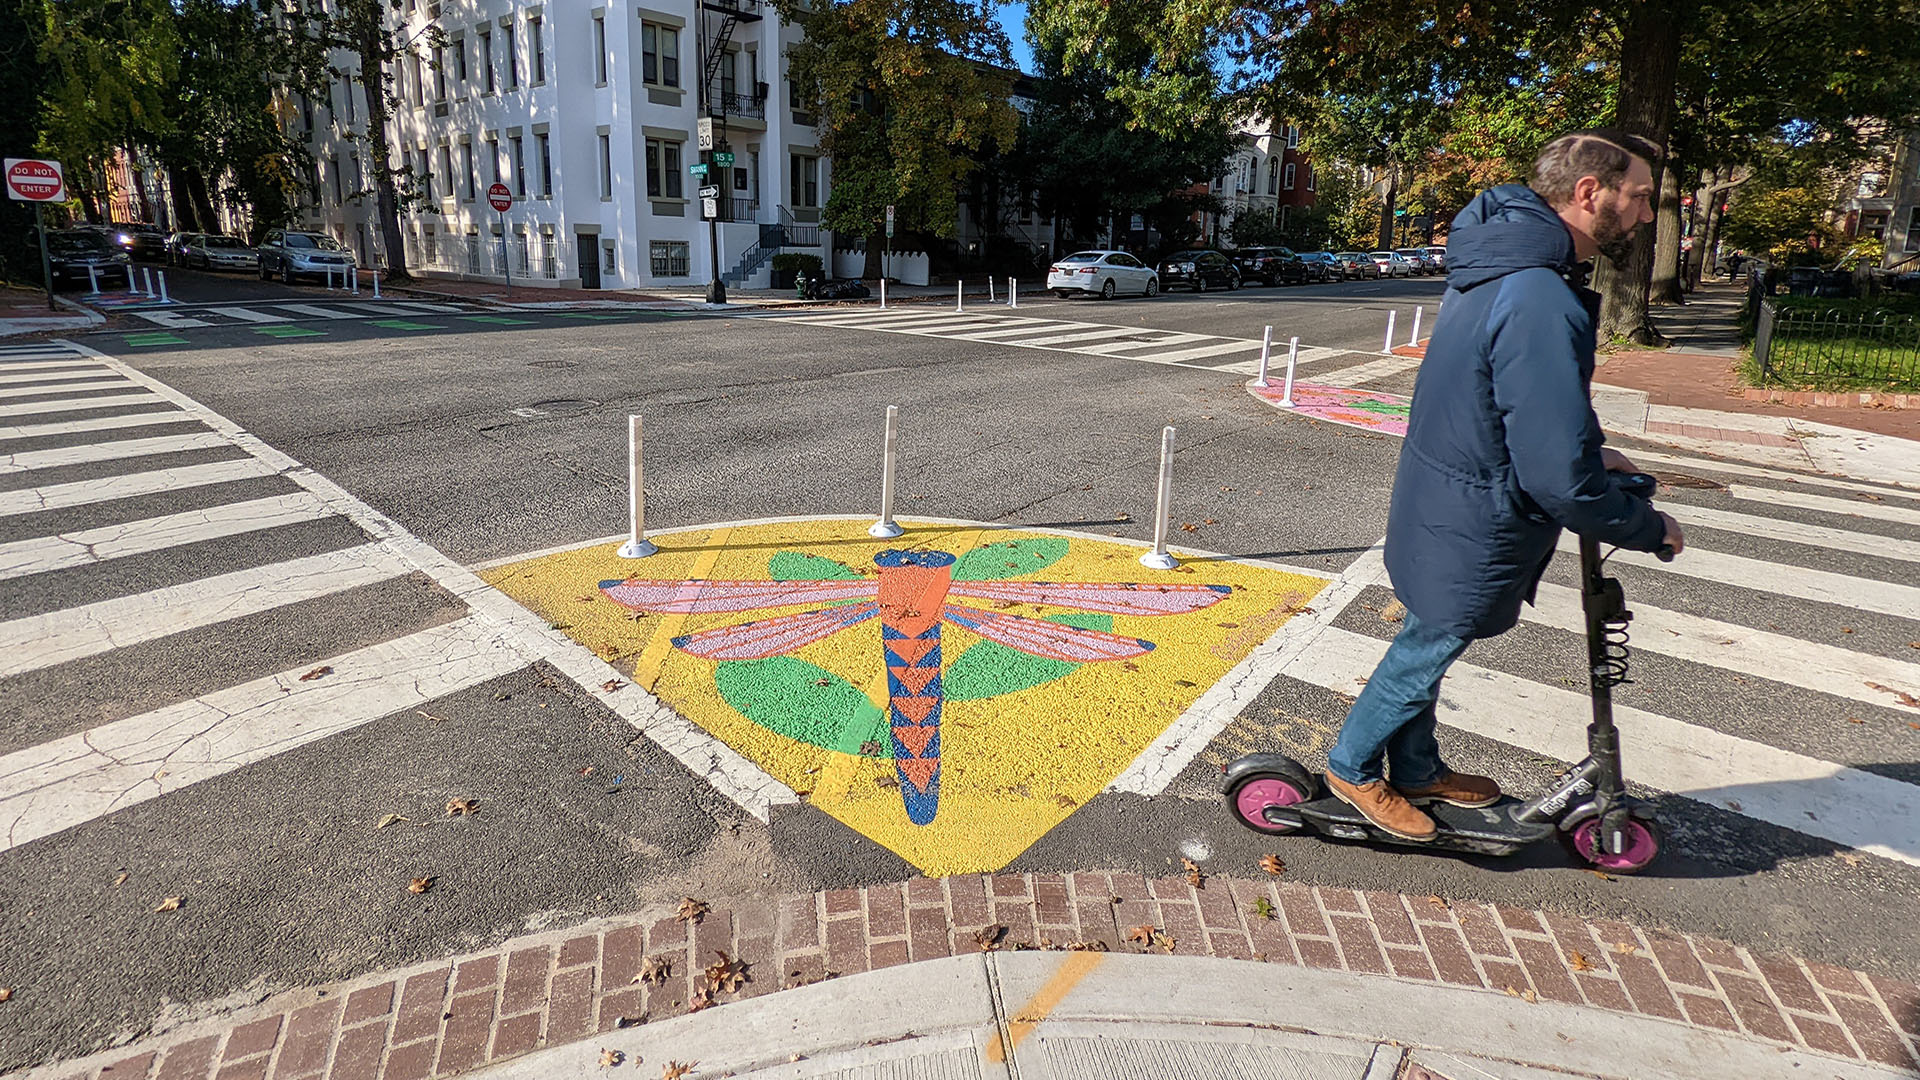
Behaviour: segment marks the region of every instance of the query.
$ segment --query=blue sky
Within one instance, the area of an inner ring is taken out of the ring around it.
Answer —
[[[1001,4],[998,10],[1001,23],[1012,43],[1013,55],[1017,66],[1024,72],[1031,74],[1033,70],[1033,61],[1030,47],[1024,38],[1027,5],[1024,1]]]

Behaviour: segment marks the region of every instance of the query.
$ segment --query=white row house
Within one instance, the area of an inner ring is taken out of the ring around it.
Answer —
[[[416,46],[393,74],[399,102],[389,129],[394,158],[412,169],[420,199],[400,215],[410,269],[424,274],[595,289],[703,285],[719,270],[729,286],[765,287],[771,255],[782,249],[822,254],[832,249],[817,223],[831,180],[811,116],[794,108],[784,54],[801,33],[756,0],[640,0],[631,8],[578,0],[526,4],[508,0],[403,0],[394,13]],[[366,111],[357,86],[341,81],[325,101],[301,103],[315,163],[308,177],[305,224],[336,236],[370,266],[385,262],[364,135]],[[506,185],[512,204],[503,214],[490,208],[488,193],[493,184]],[[702,216],[704,189],[721,223],[714,230]],[[334,65],[350,69],[356,58],[339,53]],[[701,149],[703,127],[711,132],[712,150]]]

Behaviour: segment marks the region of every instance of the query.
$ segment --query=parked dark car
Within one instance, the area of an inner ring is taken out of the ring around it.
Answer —
[[[299,277],[311,277],[344,283],[347,275],[354,267],[353,258],[332,238],[323,233],[276,229],[270,230],[257,249],[258,274],[263,281],[277,274],[285,284],[291,284]]]
[[[134,259],[159,261],[165,259],[168,236],[165,232],[154,226],[147,224],[121,224],[113,234],[114,241]]]
[[[1238,289],[1242,282],[1242,276],[1231,260],[1221,252],[1208,250],[1197,250],[1178,253],[1167,257],[1160,265],[1158,276],[1161,287],[1166,290],[1176,286],[1185,286],[1196,292],[1203,292],[1212,287]]]
[[[183,231],[173,233],[167,238],[165,250],[166,260],[169,265],[184,265],[184,261],[186,249],[196,238],[205,234],[195,232]]]
[[[131,282],[130,256],[110,240],[107,234],[95,229],[51,230],[47,235],[48,258],[54,285],[58,287],[63,284],[91,284],[96,281],[103,285],[121,286]]]
[[[1345,279],[1377,279],[1382,275],[1379,266],[1369,254],[1355,251],[1338,253],[1333,257],[1341,266]]]
[[[1269,286],[1281,283],[1303,283],[1307,278],[1307,272],[1298,254],[1285,247],[1253,247],[1241,249],[1234,254],[1233,259],[1243,281],[1259,280]]]
[[[1330,253],[1322,251],[1298,253],[1303,264],[1307,282],[1325,282],[1341,280],[1344,275],[1334,256]]]

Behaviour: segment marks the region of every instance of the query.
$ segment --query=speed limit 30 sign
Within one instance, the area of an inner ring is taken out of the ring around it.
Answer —
[[[9,197],[18,201],[50,202],[65,200],[63,170],[57,161],[38,159],[9,159],[3,159]]]

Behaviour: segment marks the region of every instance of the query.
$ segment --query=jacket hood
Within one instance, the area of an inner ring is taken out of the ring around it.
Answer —
[[[1564,223],[1542,197],[1524,185],[1501,185],[1483,192],[1455,217],[1447,244],[1448,286],[1462,292],[1521,270],[1541,267],[1565,274],[1576,261],[1571,237]]]

